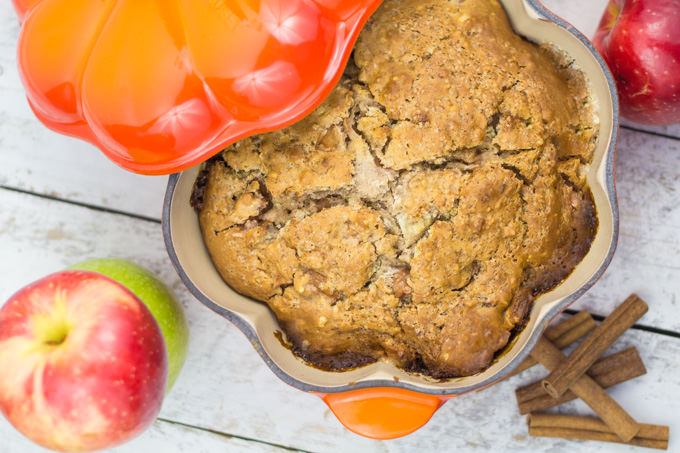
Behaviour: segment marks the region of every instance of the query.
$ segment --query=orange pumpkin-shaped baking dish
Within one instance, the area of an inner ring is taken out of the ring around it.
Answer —
[[[337,82],[359,31],[366,20],[379,4],[380,0],[102,0],[12,0],[23,24],[18,45],[19,68],[29,102],[37,117],[52,130],[89,141],[99,147],[110,159],[128,170],[148,174],[165,174],[179,171],[205,160],[232,142],[249,135],[286,126],[306,115],[322,101]]]
[[[198,166],[170,176],[163,213],[163,231],[169,255],[181,278],[198,300],[233,323],[241,329],[273,372],[288,384],[321,397],[345,426],[358,434],[378,439],[388,439],[406,435],[424,425],[442,404],[453,397],[484,388],[509,375],[530,352],[552,319],[587,291],[603,273],[613,257],[618,235],[618,212],[614,182],[614,156],[618,126],[618,102],[614,80],[605,63],[589,41],[573,27],[547,10],[536,0],[500,0],[515,31],[531,41],[538,43],[551,43],[573,58],[573,64],[584,72],[589,80],[593,100],[599,107],[600,135],[592,163],[587,173],[587,180],[592,192],[599,222],[599,226],[589,252],[564,282],[552,290],[541,295],[534,301],[525,326],[486,370],[470,376],[441,380],[403,371],[385,360],[342,372],[326,371],[309,365],[297,357],[280,340],[280,325],[267,305],[242,296],[226,284],[215,268],[204,244],[197,216],[189,202],[199,170]]]

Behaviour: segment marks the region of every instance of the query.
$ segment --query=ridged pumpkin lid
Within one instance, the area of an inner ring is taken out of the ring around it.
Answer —
[[[323,100],[337,82],[361,27],[381,0],[101,0],[12,0],[23,24],[18,45],[19,68],[29,102],[37,117],[51,129],[92,142],[115,162],[128,170],[148,174],[163,174],[176,172],[201,162],[231,143],[246,136],[283,127],[305,116]]]

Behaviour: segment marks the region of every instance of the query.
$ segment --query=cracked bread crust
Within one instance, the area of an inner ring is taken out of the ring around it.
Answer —
[[[494,0],[386,0],[362,30],[344,77],[322,105],[303,120],[285,129],[241,140],[210,161],[198,178],[192,202],[197,209],[205,243],[220,274],[236,291],[267,303],[276,315],[296,354],[316,366],[339,371],[386,359],[407,370],[441,378],[470,375],[484,370],[525,320],[534,297],[557,286],[587,253],[598,226],[594,206],[585,178],[597,139],[597,119],[583,75],[559,52],[527,42],[512,32],[502,7]]]

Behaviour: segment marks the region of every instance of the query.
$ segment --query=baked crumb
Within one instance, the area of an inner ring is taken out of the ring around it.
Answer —
[[[442,378],[470,375],[485,369],[524,321],[535,297],[562,282],[588,251],[598,225],[585,177],[598,137],[597,117],[584,77],[559,51],[527,42],[512,31],[504,11],[495,0],[386,0],[363,29],[344,77],[323,104],[305,119],[283,130],[248,138],[226,149],[201,178],[193,202],[197,206],[204,239],[217,269],[232,288],[271,306],[297,355],[318,366],[341,371],[385,358],[407,370]]]

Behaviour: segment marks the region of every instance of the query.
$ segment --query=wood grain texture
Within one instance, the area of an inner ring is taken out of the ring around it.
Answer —
[[[603,276],[583,298],[574,304],[572,308],[602,315],[608,314],[630,294],[635,293],[648,302],[650,309],[640,323],[680,332],[680,318],[671,314],[678,311],[680,291],[680,215],[680,141],[647,135],[622,129],[620,133],[616,159],[616,174],[617,190],[620,212],[620,235],[617,249],[611,264]]]
[[[571,445],[554,439],[528,439],[524,419],[518,415],[513,395],[515,388],[546,376],[545,370],[538,366],[481,392],[464,395],[445,404],[425,427],[406,438],[381,442],[361,438],[344,429],[319,398],[299,391],[283,383],[266,367],[247,340],[235,327],[200,304],[184,289],[167,258],[162,243],[160,226],[153,223],[0,190],[0,247],[4,258],[0,263],[0,300],[5,300],[19,286],[87,257],[113,255],[131,259],[149,268],[174,289],[186,310],[191,332],[187,363],[174,388],[166,400],[161,414],[163,418],[240,436],[317,452],[408,452],[423,448],[429,451],[483,451],[500,448],[512,452],[527,451],[548,452]],[[680,430],[680,421],[674,415],[680,411],[680,375],[677,371],[677,358],[680,354],[680,339],[638,331],[629,331],[615,344],[610,352],[636,345],[648,369],[648,374],[612,389],[611,394],[639,420],[655,424],[671,424],[671,430]],[[590,414],[590,410],[571,401],[559,409],[567,413]],[[594,452],[632,452],[629,446],[617,446],[612,449],[596,446]],[[17,448],[28,444],[17,433],[9,433],[9,438]]]
[[[549,10],[575,27],[590,39],[594,34],[603,12],[604,12],[608,1],[602,0],[595,1],[573,0],[540,0],[541,3]]]
[[[138,453],[143,452],[154,453],[158,452],[169,453],[239,453],[243,452],[264,453],[292,453],[290,449],[194,429],[157,420],[150,428],[138,437],[121,446],[103,451],[119,453]],[[0,453],[50,453],[51,451],[30,442],[18,434],[14,429],[4,418],[0,417]]]

